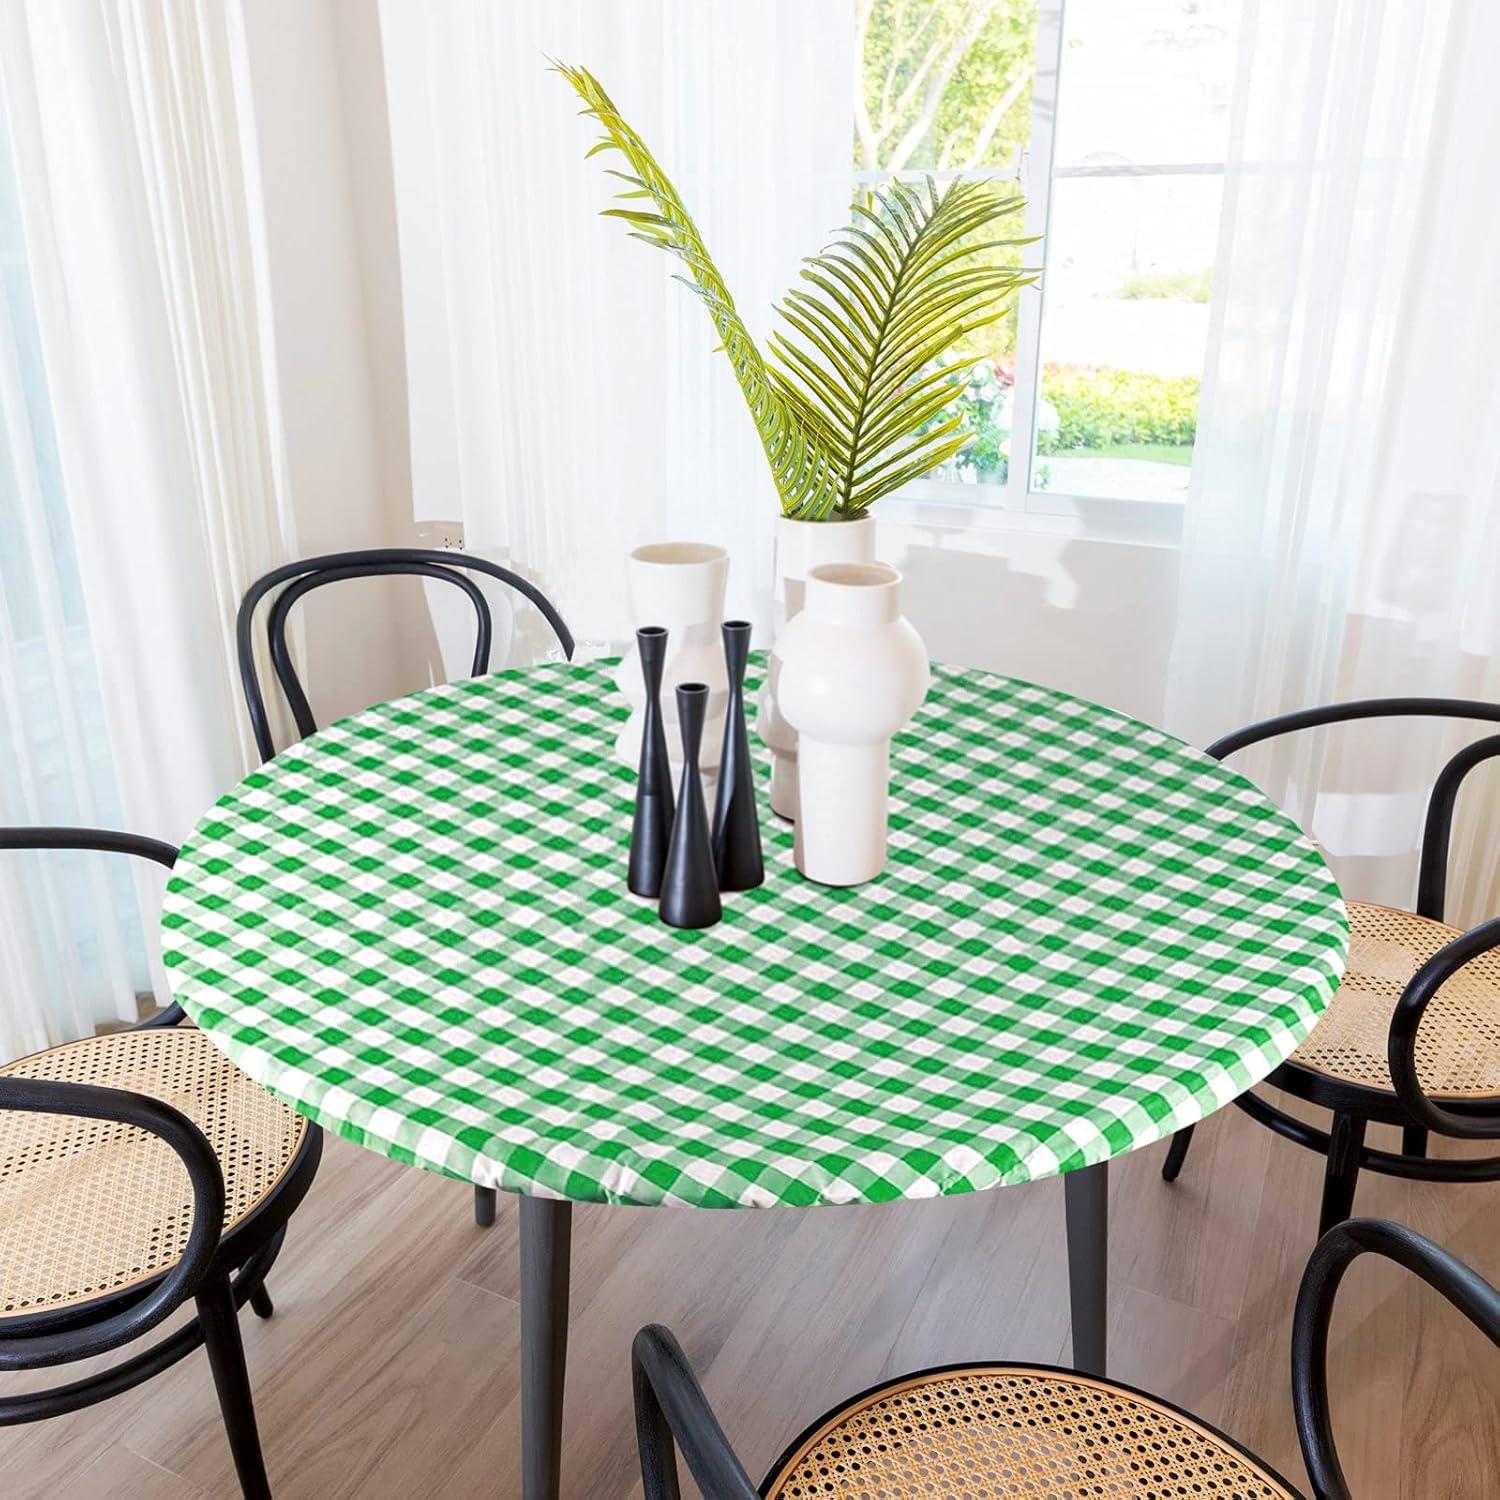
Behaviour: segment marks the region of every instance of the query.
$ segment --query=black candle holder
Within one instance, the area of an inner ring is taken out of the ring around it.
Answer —
[[[764,867],[744,699],[744,681],[752,627],[746,620],[725,621],[721,627],[728,677],[729,695],[712,830],[712,846],[719,890],[732,892],[753,889],[764,882]]]
[[[628,871],[628,888],[633,894],[654,898],[660,894],[674,816],[674,803],[670,763],[659,701],[669,632],[661,626],[648,626],[637,629],[636,640],[645,689],[641,745]]]
[[[709,927],[720,920],[722,911],[706,807],[704,802],[698,760],[710,689],[701,682],[678,685],[676,695],[684,760],[665,868],[662,875],[659,913],[662,921],[674,927],[693,929]]]

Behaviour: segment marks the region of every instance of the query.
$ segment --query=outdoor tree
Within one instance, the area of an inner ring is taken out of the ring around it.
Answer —
[[[925,172],[1010,175],[1029,140],[1038,10],[1037,0],[856,0],[854,170],[865,183],[893,176],[915,177]],[[1053,457],[1114,454],[1182,467],[1190,461],[1196,422],[1198,379],[1194,373],[1170,375],[1091,364],[1047,363],[1040,368],[1038,452]],[[991,481],[1003,481],[1008,472],[1017,327],[1014,304],[1006,316],[967,337],[941,361],[972,438],[951,467]],[[1142,44],[1168,52],[1220,47],[1235,23],[1240,0],[1177,0],[1176,7],[1154,7],[1155,29],[1143,32]],[[1119,302],[1205,303],[1212,280],[1207,267],[1136,268],[1111,294]],[[996,269],[1038,264],[1040,248],[1006,246],[979,250],[980,259]],[[1035,487],[1047,484],[1048,465],[1038,464],[1031,476]],[[1069,47],[1086,45],[1082,36],[1072,35]]]
[[[1028,136],[1037,0],[856,0],[855,170],[888,174],[1011,168]],[[1003,368],[1014,354],[1015,320],[1013,307],[1001,321],[967,339],[957,354],[960,364],[987,357]],[[1018,268],[1022,258],[1014,246],[981,252],[982,258],[997,267]]]
[[[1027,136],[1033,66],[1036,0],[857,0],[855,169],[896,172],[911,169],[950,170],[1009,165]]]

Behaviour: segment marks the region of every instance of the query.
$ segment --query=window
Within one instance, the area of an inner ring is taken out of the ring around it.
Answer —
[[[23,808],[34,797],[60,812],[69,794],[68,710],[61,701],[65,686],[88,706],[89,747],[104,745],[101,703],[90,648],[25,249],[5,114],[0,110],[0,654],[0,699],[11,713],[10,735],[29,737],[27,768],[35,780],[27,790],[12,786],[20,756],[8,754],[0,781],[0,807]]]
[[[0,741],[0,822],[122,825],[99,684],[75,553],[22,221],[4,101],[0,99]],[[26,928],[45,959],[56,1025],[48,1035],[6,1032],[7,1017],[0,1016],[0,1033],[19,1050],[91,1032],[99,1019],[136,1019],[136,995],[151,992],[150,973],[130,862],[89,855],[6,856],[23,873],[9,888],[22,904]],[[11,932],[13,952],[0,957],[16,965],[31,942]]]
[[[861,91],[856,103],[854,177],[860,185],[900,176],[983,177],[1009,182],[1027,199],[1026,234],[1044,237],[1015,258],[1041,266],[1041,284],[1022,293],[1007,319],[956,353],[949,363],[971,377],[964,401],[975,437],[951,464],[908,490],[916,498],[1054,514],[1103,513],[1154,506],[1171,525],[1188,488],[1208,324],[1240,0],[860,0]]]

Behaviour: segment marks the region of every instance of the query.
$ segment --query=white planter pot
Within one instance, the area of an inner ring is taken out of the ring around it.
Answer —
[[[877,877],[885,866],[890,742],[924,700],[930,679],[927,651],[919,635],[899,612],[900,574],[884,563],[822,565],[807,572],[804,608],[786,627],[780,644],[779,710],[796,732],[801,805],[793,844],[797,868],[810,879],[833,886],[859,885]]]
[[[773,812],[791,820],[798,814],[798,734],[779,709],[779,682],[782,664],[780,642],[786,625],[802,611],[808,570],[824,564],[873,562],[875,527],[868,515],[852,521],[816,522],[777,517],[775,535],[773,641],[768,671],[757,705],[757,732],[772,754],[770,796]]]
[[[703,543],[673,542],[638,547],[629,555],[627,570],[633,626],[660,625],[669,631],[661,694],[661,710],[675,779],[681,775],[682,750],[675,689],[680,682],[703,682],[711,690],[699,759],[701,771],[715,775],[721,753],[728,686],[720,629],[723,618],[729,559],[725,548]],[[639,764],[645,691],[637,653],[633,641],[616,671],[616,683],[632,710],[616,741],[616,757],[633,771]]]

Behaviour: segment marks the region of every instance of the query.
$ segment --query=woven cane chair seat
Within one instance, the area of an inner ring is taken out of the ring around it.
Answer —
[[[147,1131],[117,1122],[0,1109],[0,1320],[80,1304],[148,1280],[169,1269],[182,1255],[191,1227],[192,1194],[185,1166],[167,1144]],[[1,1075],[98,1085],[148,1094],[177,1108],[202,1130],[216,1154],[226,1185],[225,1231],[244,1219],[275,1190],[292,1165],[305,1138],[307,1122],[248,1079],[195,1028],[181,1027],[119,1032],[58,1047],[0,1068]]]
[[[1295,1492],[1220,1435],[1185,1414],[1143,1395],[1067,1371],[1023,1366],[974,1366],[914,1376],[861,1396],[828,1417],[794,1449],[764,1489],[768,1499],[921,1500],[1026,1498],[1030,1500],[1161,1500],[1182,1495],[1217,1500],[1295,1500]]]
[[[1396,1002],[1416,969],[1459,934],[1458,928],[1388,907],[1349,902],[1351,943],[1346,973],[1325,1014],[1290,1060],[1332,1078],[1394,1093],[1387,1060],[1388,1031]],[[1416,1067],[1424,1092],[1436,1098],[1461,1099],[1500,1095],[1500,952],[1474,958],[1444,984],[1428,1006],[1416,1037]]]

